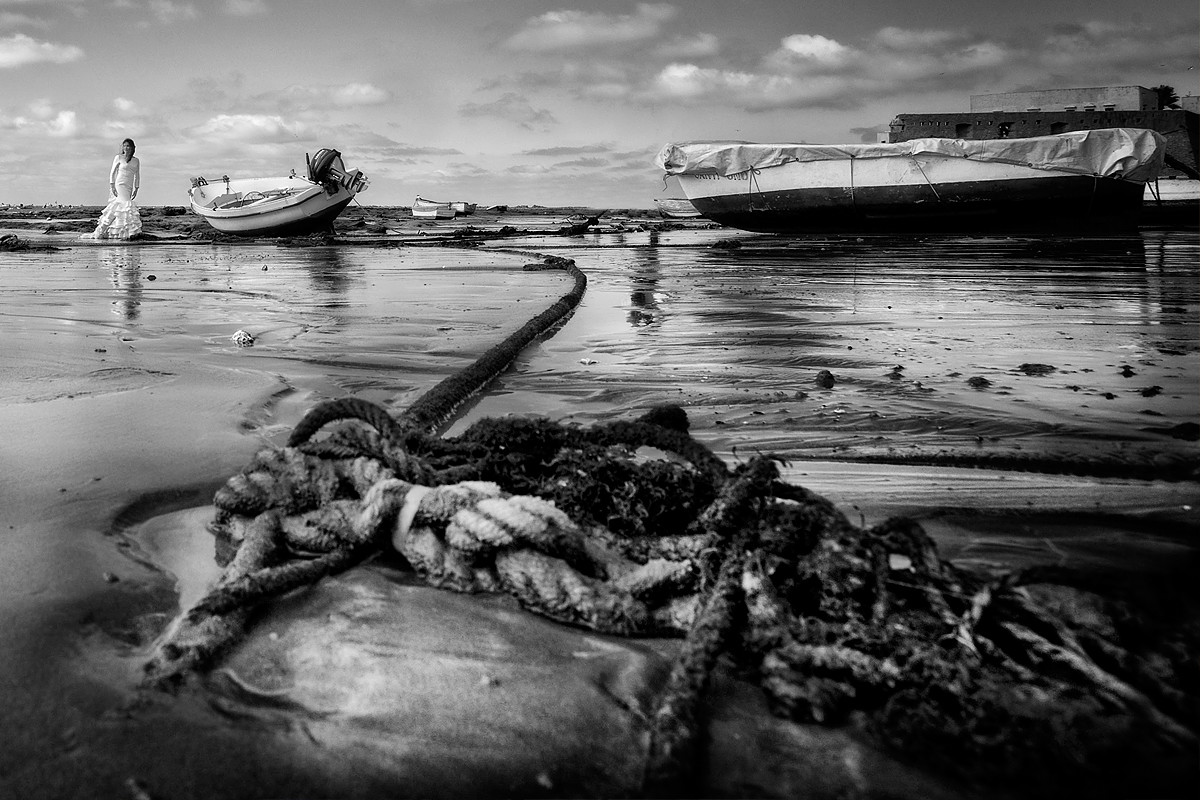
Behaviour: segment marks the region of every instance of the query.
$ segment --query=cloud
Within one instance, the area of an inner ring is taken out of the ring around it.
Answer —
[[[47,99],[39,99],[30,103],[25,112],[7,119],[0,115],[0,129],[17,135],[28,134],[37,137],[66,138],[75,138],[80,132],[80,125],[75,111],[55,108]]]
[[[673,63],[662,69],[655,78],[652,91],[655,96],[684,102],[743,92],[759,92],[764,81],[769,80],[768,76],[746,72],[701,67],[690,63]]]
[[[224,9],[225,13],[232,16],[245,17],[251,16],[264,15],[269,13],[269,9],[265,0],[224,0]]]
[[[913,30],[890,26],[878,30],[870,40],[876,45],[895,52],[915,51],[926,52],[933,50],[943,50],[953,47],[964,38],[965,34],[943,30]]]
[[[411,158],[415,156],[444,155],[461,155],[461,151],[456,149],[398,143],[385,149],[381,154],[393,158]]]
[[[88,0],[0,0],[0,6],[5,6],[48,7],[53,6],[74,7],[75,10],[81,9]],[[119,0],[113,0],[114,3]]]
[[[532,165],[522,164],[508,167],[503,171],[507,174],[520,175],[543,175],[548,174],[552,171],[551,168],[545,165]]]
[[[852,59],[860,57],[862,54],[834,40],[816,34],[794,34],[784,38],[779,49],[769,56],[767,63],[783,70],[795,70],[806,72],[814,69],[823,70],[834,70],[846,67]]]
[[[542,109],[535,109],[524,96],[511,92],[490,103],[467,103],[459,106],[459,113],[466,117],[492,117],[515,123],[522,129],[533,130],[547,130],[559,122],[550,111]]]
[[[528,150],[520,152],[519,155],[526,156],[543,156],[560,157],[570,155],[578,155],[592,153],[607,153],[611,151],[611,147],[604,145],[584,145],[582,146],[561,146]]]
[[[254,105],[260,107],[263,103],[272,104],[282,110],[294,111],[326,107],[348,107],[377,105],[385,103],[391,99],[391,93],[374,85],[365,83],[350,83],[334,86],[293,85],[279,91],[262,94],[254,97]]]
[[[340,106],[360,106],[377,105],[388,102],[392,97],[390,92],[370,84],[360,83],[352,83],[334,88],[331,94],[334,104]]]
[[[171,0],[150,0],[148,7],[150,12],[160,23],[168,25],[195,19],[199,16],[195,6],[190,3],[182,3]]]
[[[512,50],[532,52],[559,52],[640,42],[656,38],[660,35],[663,25],[677,15],[677,10],[669,4],[639,3],[633,14],[611,14],[574,10],[551,11],[526,21],[523,28],[505,41],[504,46]]]
[[[475,164],[466,162],[452,162],[440,168],[432,171],[432,175],[440,179],[446,179],[453,180],[465,178],[474,178],[491,174],[489,171]]]
[[[567,168],[596,168],[607,167],[610,163],[607,159],[597,158],[580,158],[569,161],[558,162],[553,165],[554,169]]]
[[[7,37],[0,38],[0,68],[16,68],[38,63],[48,63],[64,64],[83,58],[84,51],[76,46],[37,41],[25,34],[18,33]]]
[[[1103,22],[1088,22],[1074,26],[1059,26],[1048,33],[1037,55],[1036,63],[1047,72],[1085,74],[1098,81],[1123,80],[1120,76],[1136,70],[1158,73],[1164,65],[1179,71],[1196,64],[1196,31],[1165,25],[1154,27],[1117,25]]]
[[[1195,30],[1123,23],[1089,22],[1028,30],[1007,31],[884,26],[853,39],[840,40],[819,31],[785,31],[771,48],[726,55],[718,37],[700,32],[670,38],[666,23],[677,13],[670,6],[642,4],[630,15],[588,11],[554,11],[529,20],[505,44],[533,57],[540,53],[551,59],[543,68],[494,77],[486,88],[532,96],[560,90],[583,102],[670,107],[698,107],[706,104],[749,112],[802,109],[852,110],[880,100],[957,95],[965,103],[968,94],[1010,90],[1024,86],[1061,87],[1154,81],[1164,70],[1181,71],[1195,64]],[[463,113],[519,119],[516,108],[469,106]]]
[[[22,27],[31,27],[46,28],[50,26],[46,20],[32,17],[27,15],[13,12],[0,12],[0,29],[8,29]]]
[[[62,138],[73,137],[79,132],[79,128],[75,111],[68,111],[64,110],[57,113],[53,119],[46,124],[46,134],[53,137]]]
[[[245,75],[237,70],[217,76],[208,76],[189,80],[184,91],[180,92],[174,100],[183,108],[207,111],[213,108],[221,108],[230,109],[240,102],[246,80]]]
[[[632,91],[630,96],[645,103],[668,103],[680,105],[719,104],[752,112],[802,108],[853,109],[872,101],[897,96],[952,91],[965,93],[1009,85],[1071,86],[1130,80],[1129,74],[1152,72],[1158,63],[1194,61],[1194,35],[1187,32],[1167,33],[1144,26],[1086,23],[1046,31],[1031,38],[1003,37],[962,30],[883,28],[857,42],[845,43],[814,33],[796,33],[782,38],[778,47],[762,56],[756,66],[734,69],[680,60],[658,69],[650,80]]]
[[[308,127],[301,123],[286,120],[276,115],[246,114],[219,115],[191,128],[185,133],[189,136],[202,137],[210,141],[225,143],[268,144],[298,141],[311,141],[311,133]]]
[[[716,36],[708,33],[698,33],[687,37],[676,37],[658,46],[657,55],[671,60],[707,58],[717,55],[721,49],[719,40]]]

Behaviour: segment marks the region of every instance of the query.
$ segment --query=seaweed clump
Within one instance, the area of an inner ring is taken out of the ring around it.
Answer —
[[[461,592],[505,592],[536,614],[618,636],[680,636],[684,641],[650,726],[644,789],[649,795],[696,793],[694,764],[703,754],[704,692],[721,663],[761,686],[774,714],[806,724],[853,725],[900,754],[977,784],[1015,789],[1027,796],[1172,794],[1195,782],[1200,703],[1200,623],[1171,604],[1146,605],[1148,595],[1060,567],[983,574],[942,560],[932,539],[913,521],[895,518],[871,529],[854,525],[824,497],[781,480],[775,460],[758,456],[732,470],[688,434],[686,415],[674,408],[589,428],[521,418],[482,420],[455,439],[440,439],[368,402],[348,399],[315,407],[284,448],[267,448],[217,493],[215,526],[230,556],[221,584],[192,609],[146,667],[149,684],[172,688],[212,663],[246,626],[253,605],[382,553],[401,560],[434,586]]]

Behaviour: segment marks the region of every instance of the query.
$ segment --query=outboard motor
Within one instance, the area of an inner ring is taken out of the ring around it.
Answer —
[[[361,170],[347,171],[339,151],[323,147],[308,163],[308,179],[323,186],[330,195],[337,193],[341,187],[353,194],[367,188],[369,181]]]
[[[340,152],[329,148],[323,148],[314,155],[308,165],[308,179],[314,183],[323,183],[328,176],[329,171],[335,160],[340,158]]]

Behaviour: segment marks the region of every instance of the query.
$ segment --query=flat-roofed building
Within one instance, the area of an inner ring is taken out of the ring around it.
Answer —
[[[1196,96],[1181,97],[1179,109],[1159,110],[1157,93],[1141,86],[1088,89],[1060,89],[971,96],[971,111],[947,113],[903,113],[891,121],[888,141],[896,142],[929,137],[976,139],[1021,138],[1101,128],[1128,127],[1155,130],[1167,140],[1166,174],[1200,178],[1200,117],[1196,110]]]
[[[1029,111],[1062,112],[1113,111],[1158,111],[1158,97],[1155,91],[1139,86],[1111,86],[1102,87],[1054,89],[975,95],[970,95],[970,108],[972,112],[1006,112]]]

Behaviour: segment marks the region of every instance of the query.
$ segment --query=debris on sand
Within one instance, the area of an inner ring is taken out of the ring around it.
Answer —
[[[32,251],[36,252],[47,251],[52,251],[58,249],[50,245],[34,244],[13,234],[0,235],[0,251]]]

